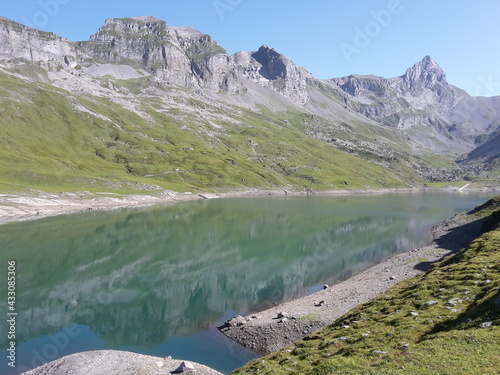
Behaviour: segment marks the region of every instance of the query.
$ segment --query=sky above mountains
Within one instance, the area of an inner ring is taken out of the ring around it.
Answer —
[[[74,41],[87,40],[104,22],[105,18],[120,18],[151,14],[174,26],[191,26],[210,35],[231,54],[241,50],[253,51],[265,44],[284,54],[318,78],[331,78],[354,74],[370,74],[392,77],[404,74],[406,69],[429,54],[446,72],[448,82],[466,90],[472,95],[491,96],[500,94],[500,25],[498,21],[500,2],[496,0],[441,0],[360,0],[356,1],[294,0],[281,1],[265,0],[99,0],[25,0],[3,4],[0,15],[41,30],[50,31]]]

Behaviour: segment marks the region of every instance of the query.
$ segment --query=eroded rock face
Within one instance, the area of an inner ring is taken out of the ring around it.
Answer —
[[[178,33],[165,22],[151,18],[138,18],[127,19],[107,19],[104,24],[95,34],[91,36],[89,42],[82,42],[78,45],[86,52],[97,59],[109,63],[127,63],[140,67],[170,83],[185,86],[192,86],[196,81],[191,71],[191,62],[180,44]]]
[[[76,66],[79,59],[82,58],[77,48],[68,40],[51,33],[40,31],[14,22],[0,16],[0,60],[9,61],[9,60],[18,59],[43,63],[47,67],[61,66],[64,67],[72,67]]]
[[[406,86],[411,90],[413,89],[417,89],[422,86],[428,88],[434,88],[437,83],[444,85],[448,85],[444,72],[440,66],[432,60],[430,56],[426,56],[420,61],[407,70],[405,74],[401,77]]]
[[[296,65],[289,59],[285,56],[266,46],[261,46],[257,52],[240,52],[232,56],[232,58],[241,74],[253,81],[261,85],[271,87],[289,99],[297,103],[302,104],[307,103],[308,99],[307,80],[313,78],[311,74],[306,70]]]
[[[292,101],[301,105],[308,102],[307,80],[312,79],[312,75],[304,69],[297,66],[285,56],[266,46],[261,47],[257,52],[243,52],[230,56],[210,36],[190,27],[171,27],[166,22],[150,16],[119,19],[107,19],[102,27],[86,41],[75,43],[53,34],[35,30],[4,18],[0,19],[0,59],[10,60],[14,58],[34,62],[43,62],[46,69],[74,68],[80,64],[85,67],[95,64],[104,64],[126,65],[148,72],[167,85],[176,85],[191,88],[205,88],[213,92],[222,92],[232,95],[241,95],[249,92],[244,81],[249,80],[262,86],[271,88]]]
[[[430,125],[436,127],[449,127],[450,118],[457,105],[468,96],[465,92],[449,84],[446,80],[445,74],[441,67],[427,55],[423,60],[410,67],[403,76],[387,79],[382,77],[353,75],[332,80],[344,91],[348,93],[362,104],[357,107],[362,113],[371,118],[386,125],[402,130],[421,125]]]

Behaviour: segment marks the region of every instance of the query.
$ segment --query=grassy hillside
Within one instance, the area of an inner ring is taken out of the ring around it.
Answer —
[[[324,141],[310,138],[300,129],[276,114],[264,111],[259,112],[237,107],[222,108],[192,99],[187,95],[164,98],[139,96],[119,102],[95,96],[86,96],[0,74],[0,192],[20,191],[29,188],[55,192],[77,190],[126,192],[140,190],[153,190],[157,187],[181,191],[201,189],[206,190],[246,187],[309,189],[331,189],[401,187],[406,186],[404,174],[364,160],[330,146]],[[141,80],[114,82],[132,91],[141,84]],[[103,86],[111,83],[103,78]]]
[[[233,373],[238,374],[420,374],[498,374],[500,359],[500,195],[470,214],[470,220],[484,220],[484,228],[489,231],[481,236],[460,252],[435,265],[426,273],[398,284],[383,295],[353,310],[328,327],[284,350],[252,362]]]

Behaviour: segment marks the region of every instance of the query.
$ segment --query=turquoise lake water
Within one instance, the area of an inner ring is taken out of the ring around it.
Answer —
[[[0,356],[0,374],[14,374],[74,352],[99,349],[120,349],[164,357],[169,356],[200,362],[227,373],[258,356],[225,338],[215,327],[233,315],[251,313],[311,292],[324,283],[331,284],[400,252],[427,244],[431,240],[430,227],[458,212],[470,210],[495,194],[446,192],[361,196],[245,198],[186,202],[148,208],[74,214],[0,226],[0,263],[6,274],[7,262],[14,259],[17,263],[16,316],[17,369],[8,367],[6,355]],[[5,281],[0,287],[0,314],[7,316],[7,290]],[[2,319],[1,349],[7,349],[7,321]]]

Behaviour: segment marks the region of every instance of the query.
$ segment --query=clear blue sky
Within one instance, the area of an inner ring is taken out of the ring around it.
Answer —
[[[265,44],[286,55],[299,65],[305,67],[317,78],[331,78],[354,74],[372,74],[388,77],[401,76],[406,69],[429,54],[445,71],[449,82],[468,91],[471,95],[500,96],[500,1],[496,0],[312,0],[65,0],[23,0],[5,2],[0,11],[0,15],[62,36],[74,41],[85,40],[101,26],[106,18],[152,15],[164,20],[173,26],[191,26],[210,35],[231,54],[241,50],[253,51]]]

